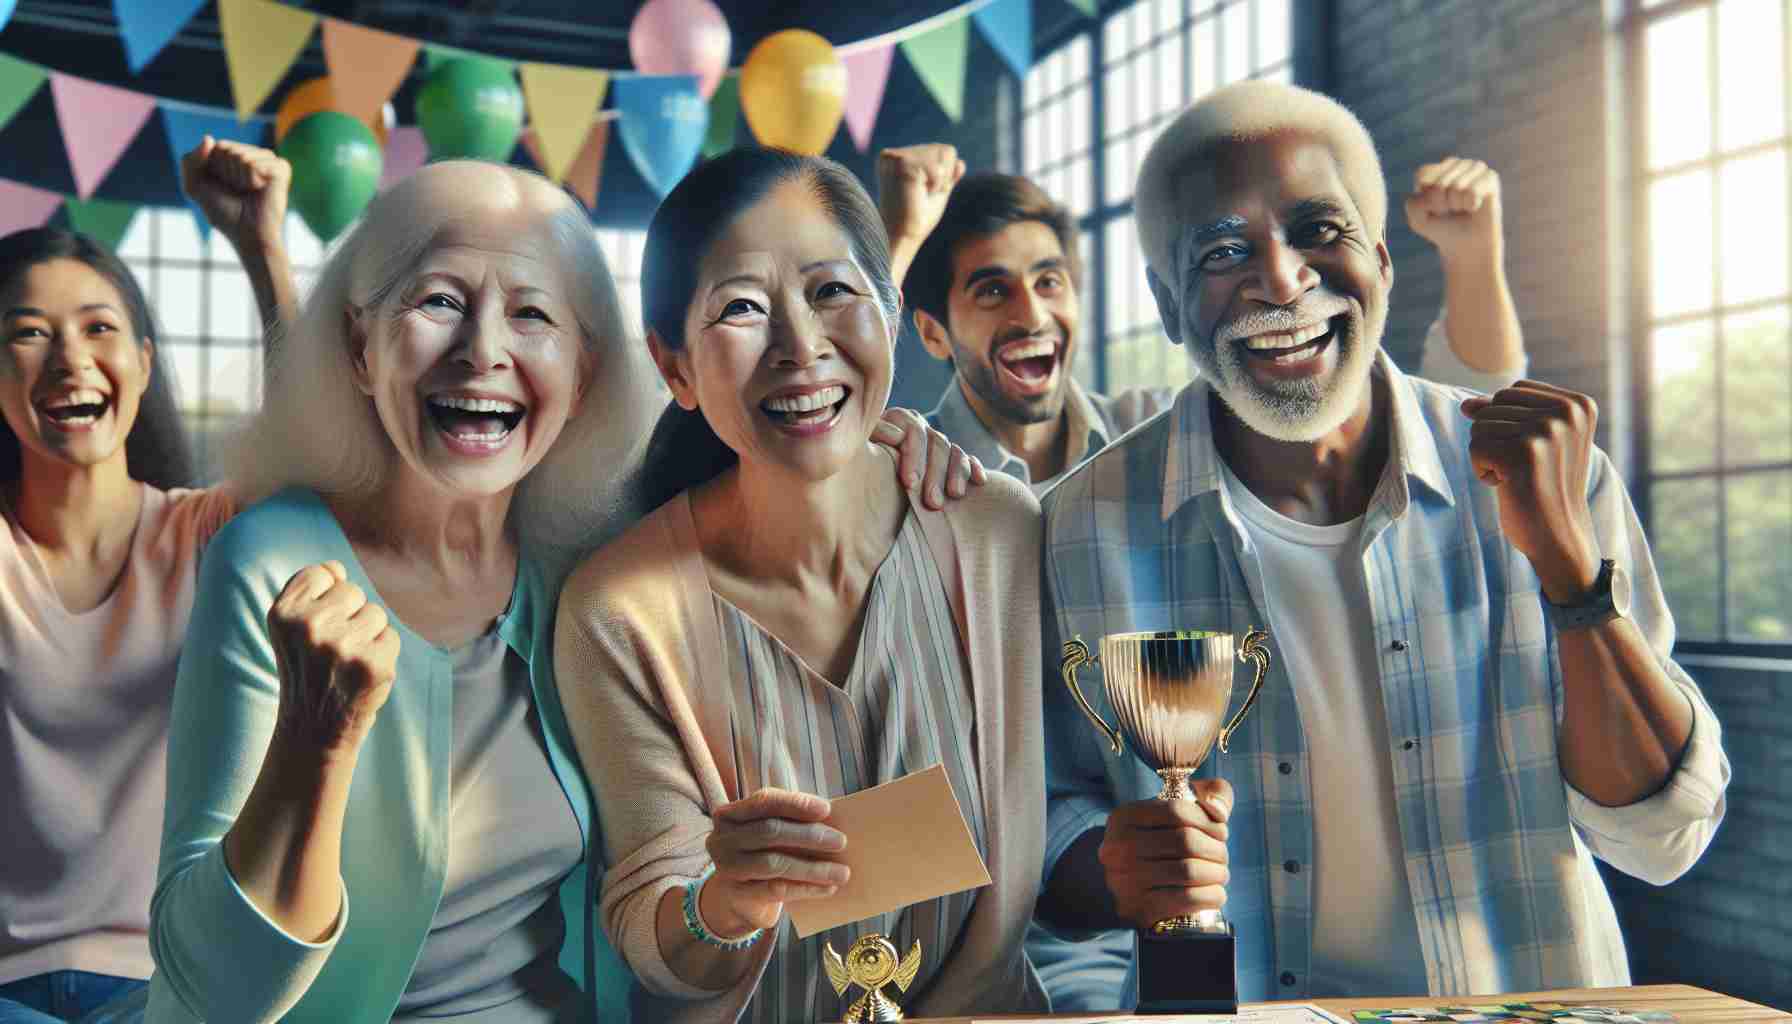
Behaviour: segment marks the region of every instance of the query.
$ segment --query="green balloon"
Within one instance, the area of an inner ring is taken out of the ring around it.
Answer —
[[[278,154],[293,165],[290,202],[320,241],[329,242],[357,218],[378,190],[384,162],[376,137],[366,124],[351,116],[333,111],[323,111],[307,116],[292,127],[278,145]]]
[[[524,122],[524,97],[509,66],[500,62],[470,58],[447,60],[432,71],[416,99],[415,115],[428,143],[431,160],[465,158],[505,162],[512,156]]]

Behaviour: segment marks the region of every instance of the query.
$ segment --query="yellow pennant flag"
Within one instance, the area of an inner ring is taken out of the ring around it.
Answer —
[[[607,72],[584,68],[542,63],[521,63],[520,77],[530,119],[540,150],[546,174],[557,183],[562,183],[591,132],[594,119],[607,91],[609,76]]]
[[[402,84],[414,63],[421,44],[416,40],[334,19],[326,19],[322,31],[324,52],[334,100],[343,111],[363,121],[378,122],[384,105]]]
[[[317,21],[317,15],[267,0],[218,0],[220,27],[231,86],[239,121],[254,112],[284,75],[306,44]]]

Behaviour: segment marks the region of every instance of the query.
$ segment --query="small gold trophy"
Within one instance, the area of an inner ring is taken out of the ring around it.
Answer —
[[[1251,628],[1236,645],[1237,661],[1256,661],[1255,676],[1246,699],[1229,722],[1224,719],[1233,688],[1234,634],[1218,631],[1176,631],[1112,634],[1101,638],[1098,658],[1079,637],[1063,644],[1062,675],[1080,707],[1109,742],[1114,753],[1121,754],[1128,739],[1137,755],[1165,782],[1159,800],[1194,799],[1188,780],[1216,744],[1225,753],[1231,736],[1257,698],[1270,661],[1266,631]],[[1156,922],[1152,930],[1138,932],[1138,970],[1141,1013],[1237,1013],[1233,932],[1219,911],[1211,910]],[[1107,702],[1116,714],[1117,725],[1109,725],[1079,690],[1076,673],[1085,662],[1100,665]]]
[[[901,1021],[905,1018],[900,1007],[882,992],[884,985],[893,983],[903,992],[913,983],[921,963],[921,946],[918,940],[914,942],[908,954],[898,962],[896,947],[883,935],[872,933],[859,938],[849,949],[844,959],[828,943],[824,943],[824,967],[837,994],[843,995],[849,986],[856,985],[865,989],[865,994],[849,1006],[843,1024],[866,1024]]]

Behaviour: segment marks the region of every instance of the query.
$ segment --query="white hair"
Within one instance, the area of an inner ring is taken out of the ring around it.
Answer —
[[[1221,88],[1191,105],[1168,124],[1153,143],[1140,166],[1135,191],[1135,216],[1138,238],[1148,267],[1170,288],[1180,291],[1180,272],[1174,260],[1177,234],[1186,226],[1183,208],[1190,197],[1177,186],[1191,164],[1206,158],[1220,145],[1253,141],[1290,131],[1315,137],[1329,148],[1344,185],[1376,242],[1385,239],[1388,197],[1383,172],[1371,137],[1360,121],[1342,104],[1315,91],[1277,82],[1249,79]]]
[[[379,492],[399,457],[369,398],[356,385],[348,326],[350,308],[374,308],[391,297],[417,268],[442,230],[484,201],[502,203],[536,189],[552,196],[546,220],[591,368],[590,384],[550,450],[519,484],[510,519],[522,540],[561,558],[604,541],[642,512],[637,494],[640,461],[664,396],[639,335],[623,321],[617,290],[586,213],[568,196],[540,175],[508,166],[469,161],[431,164],[374,199],[357,225],[332,249],[294,321],[277,329],[271,342],[264,403],[239,440],[228,479],[246,504],[295,484],[340,497],[364,498]]]

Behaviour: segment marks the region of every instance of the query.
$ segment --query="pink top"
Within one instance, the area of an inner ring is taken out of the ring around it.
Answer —
[[[0,808],[7,809],[0,833],[0,984],[55,970],[73,969],[146,980],[154,970],[146,938],[163,816],[168,718],[179,652],[193,603],[199,556],[212,535],[236,511],[234,499],[217,489],[164,491],[146,485],[128,561],[112,593],[88,613],[71,614],[56,594],[33,543],[4,506],[6,529],[0,531]]]

